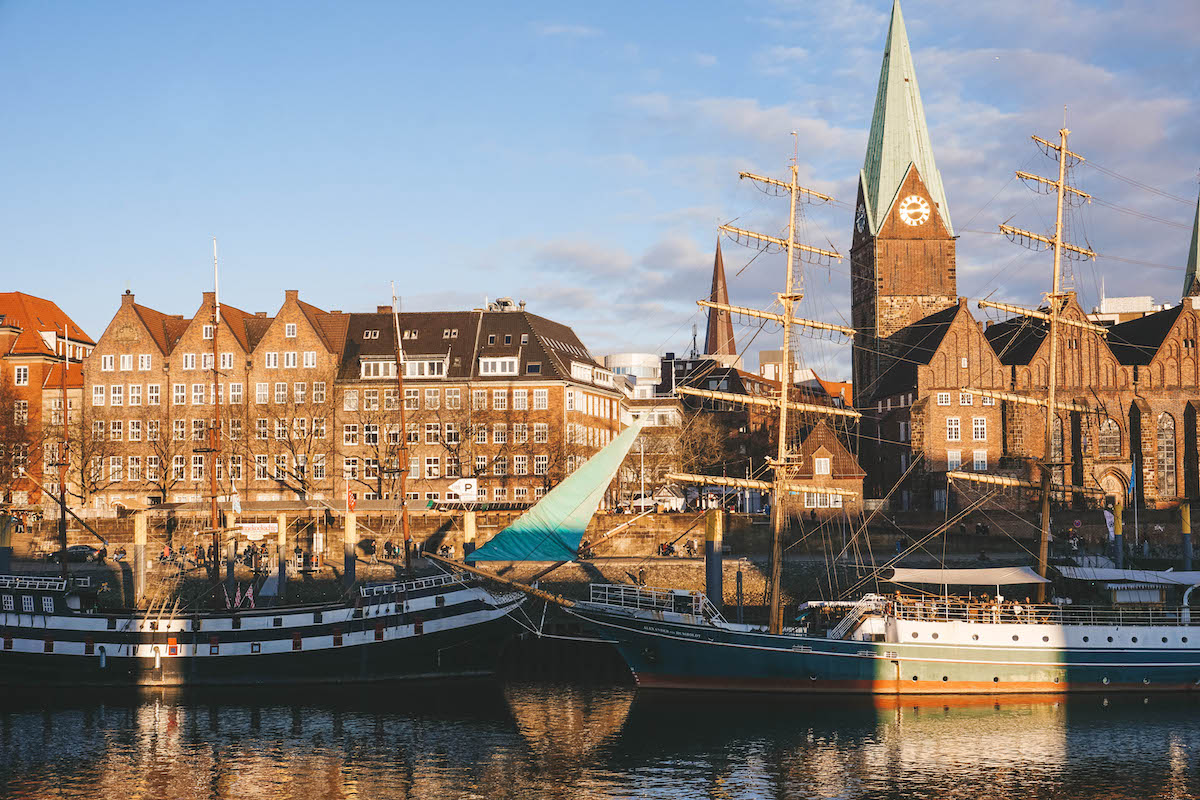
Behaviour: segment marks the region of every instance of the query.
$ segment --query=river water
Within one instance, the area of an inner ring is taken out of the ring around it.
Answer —
[[[13,798],[427,798],[1030,798],[1083,799],[1200,796],[1200,701],[1187,696],[978,699],[949,697],[895,702],[838,698],[791,700],[699,695],[646,695],[624,685],[513,682],[431,686],[320,687],[262,692],[144,692],[61,695],[40,691],[6,699],[0,714],[0,797]]]

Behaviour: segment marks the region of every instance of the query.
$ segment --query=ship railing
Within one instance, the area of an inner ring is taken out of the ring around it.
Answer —
[[[886,611],[897,619],[915,621],[955,621],[977,623],[1000,623],[1078,625],[1143,626],[1181,626],[1200,625],[1200,614],[1194,621],[1188,609],[1122,609],[1101,607],[1026,603],[1006,601],[1002,603],[947,600],[942,598],[888,600]]]
[[[447,574],[401,582],[365,585],[359,588],[361,596],[365,598],[389,595],[461,583],[465,582],[465,577],[460,574]]]
[[[863,616],[868,610],[878,608],[882,599],[878,594],[867,594],[857,601],[838,624],[828,633],[830,639],[842,639],[846,634]]]
[[[721,619],[720,613],[703,592],[619,584],[592,584],[590,590],[590,600],[594,603],[633,609],[676,613],[690,615],[707,619]]]
[[[64,592],[67,586],[67,581],[61,578],[33,576],[0,575],[0,588],[4,589]]]

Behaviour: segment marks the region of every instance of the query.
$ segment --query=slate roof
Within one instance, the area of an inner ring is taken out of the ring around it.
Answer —
[[[1174,307],[1109,327],[1108,342],[1110,348],[1121,364],[1130,365],[1145,365],[1151,362],[1180,315],[1184,305],[1180,304]]]
[[[1020,316],[989,326],[983,334],[1003,365],[1028,365],[1037,352],[1048,333],[1048,321],[1029,317]],[[1040,311],[1047,314],[1049,309],[1043,306]]]
[[[956,304],[919,320],[903,328],[884,340],[883,348],[889,355],[890,365],[880,378],[873,392],[868,396],[872,399],[890,396],[909,390],[917,385],[917,366],[928,364],[939,347],[962,305]]]
[[[1182,297],[1200,296],[1200,275],[1198,275],[1198,259],[1200,259],[1200,199],[1198,199],[1190,243]]]
[[[9,354],[22,354],[56,355],[53,349],[47,345],[40,334],[44,331],[62,332],[65,324],[69,326],[70,340],[94,346],[95,342],[66,314],[52,301],[21,292],[0,292],[0,315],[6,325],[15,325],[21,328],[21,333],[15,338]]]

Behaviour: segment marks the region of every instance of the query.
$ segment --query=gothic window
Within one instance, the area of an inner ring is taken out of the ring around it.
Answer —
[[[1175,420],[1169,413],[1164,413],[1159,416],[1157,434],[1157,458],[1158,490],[1160,497],[1169,498],[1175,497],[1177,493],[1176,473]]]
[[[1064,449],[1063,426],[1061,417],[1055,416],[1054,420],[1052,436],[1052,447],[1051,460],[1055,465],[1052,472],[1052,479],[1054,483],[1065,484],[1065,468],[1062,466]]]
[[[1101,424],[1099,430],[1099,457],[1103,459],[1115,459],[1121,456],[1121,434],[1118,422],[1108,417]]]

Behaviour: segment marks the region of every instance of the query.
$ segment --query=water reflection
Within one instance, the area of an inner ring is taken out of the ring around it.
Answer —
[[[627,687],[529,683],[310,689],[239,693],[166,692],[9,698],[0,714],[0,797],[372,798],[695,798],[819,797],[823,798],[992,797],[1053,798],[1195,797],[1200,791],[1200,722],[1193,697],[1172,695],[1116,700],[1100,698],[923,699],[891,702],[836,697],[802,701],[701,695],[637,695]]]

